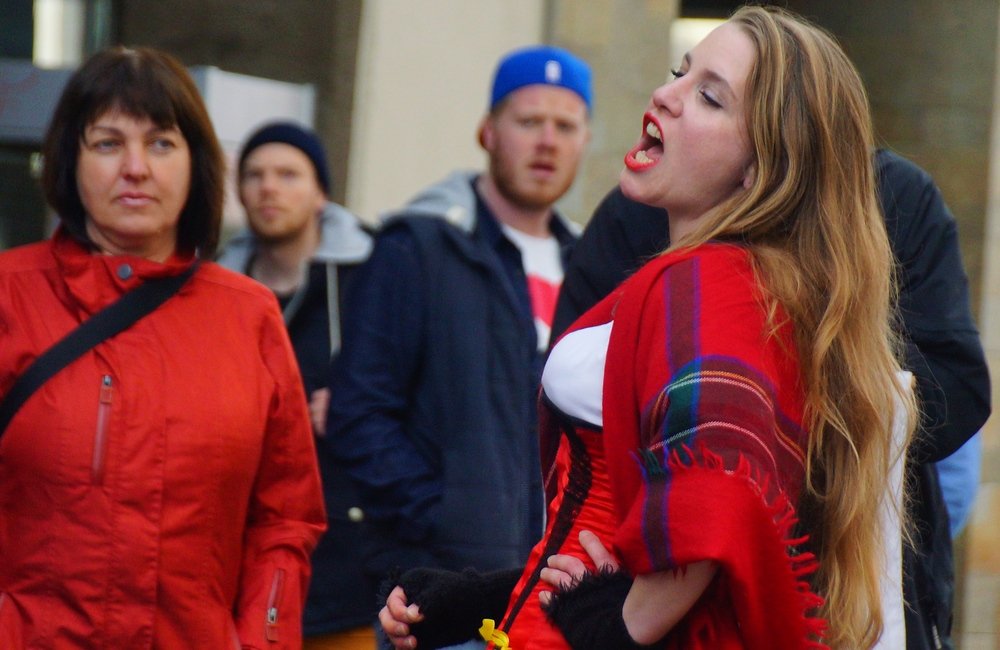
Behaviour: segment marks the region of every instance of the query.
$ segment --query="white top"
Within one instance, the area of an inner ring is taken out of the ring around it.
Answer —
[[[890,471],[890,493],[883,503],[881,518],[885,547],[883,558],[883,573],[880,586],[883,609],[883,634],[873,648],[877,650],[897,650],[906,647],[906,637],[902,577],[902,533],[900,513],[904,507],[902,496],[904,458],[901,450],[907,429],[906,411],[897,402],[893,418],[893,438],[892,453],[897,456]],[[908,391],[912,391],[913,379],[912,373],[904,371],[897,374],[897,381]]]
[[[548,347],[558,294],[563,278],[563,270],[559,242],[554,236],[536,237],[510,227],[501,223],[502,231],[508,240],[521,252],[522,264],[526,277],[537,334],[539,351],[545,351]]]
[[[569,416],[599,428],[603,427],[603,386],[605,365],[608,345],[613,325],[612,321],[602,325],[573,331],[564,336],[553,348],[543,370],[541,383],[546,396],[559,410]]]

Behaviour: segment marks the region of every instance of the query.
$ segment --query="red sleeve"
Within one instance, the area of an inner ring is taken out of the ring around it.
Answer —
[[[240,588],[236,614],[237,629],[243,648],[296,649],[301,647],[301,620],[310,574],[310,554],[327,525],[310,421],[304,392],[292,350],[277,310],[266,323],[261,346],[264,359],[274,383],[262,458],[248,510]]]

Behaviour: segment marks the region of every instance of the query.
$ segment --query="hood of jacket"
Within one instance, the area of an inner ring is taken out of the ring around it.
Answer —
[[[330,348],[332,354],[340,349],[340,303],[338,281],[338,267],[358,265],[368,259],[373,246],[372,236],[362,227],[359,219],[352,213],[335,203],[328,202],[320,215],[320,242],[310,261],[311,264],[320,264],[326,267],[326,289]],[[242,274],[247,274],[249,264],[256,250],[257,242],[256,236],[249,229],[245,229],[230,240],[218,257],[217,264]],[[286,324],[290,324],[298,315],[302,306],[310,292],[318,290],[321,285],[310,282],[310,274],[307,269],[304,279],[283,309],[283,317]]]
[[[440,217],[468,235],[475,230],[477,216],[476,205],[476,196],[473,186],[473,182],[480,172],[465,170],[451,172],[445,179],[422,190],[401,209],[386,213],[380,218],[383,224],[395,218],[406,216]],[[579,226],[553,210],[553,219],[557,220],[569,233],[578,236],[581,231]]]
[[[333,202],[328,202],[320,215],[320,241],[311,261],[326,264],[357,264],[366,260],[372,250],[372,238],[363,228],[359,219],[345,208]],[[256,237],[249,228],[245,228],[231,238],[219,255],[216,261],[222,266],[244,274],[256,248],[257,242]]]

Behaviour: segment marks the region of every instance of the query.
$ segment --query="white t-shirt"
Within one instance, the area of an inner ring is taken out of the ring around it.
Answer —
[[[547,350],[559,290],[564,276],[558,240],[554,236],[536,237],[502,224],[503,235],[519,249],[526,278],[537,334],[539,351]]]

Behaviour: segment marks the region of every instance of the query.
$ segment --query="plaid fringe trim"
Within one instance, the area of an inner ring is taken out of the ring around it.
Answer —
[[[827,621],[817,616],[818,610],[826,601],[814,591],[807,578],[819,569],[819,561],[812,552],[800,552],[799,548],[809,539],[807,535],[797,537],[793,536],[798,519],[793,505],[784,492],[779,491],[768,501],[771,475],[763,474],[741,454],[734,469],[727,468],[721,456],[703,445],[697,445],[698,455],[686,444],[680,449],[671,450],[665,467],[656,453],[646,448],[639,452],[647,480],[682,473],[696,464],[705,469],[722,472],[735,477],[745,479],[760,498],[771,518],[785,547],[790,570],[796,579],[796,590],[801,602],[802,617],[807,630],[807,637],[804,641],[804,647],[816,650],[830,650],[828,645],[822,642],[827,630]]]

